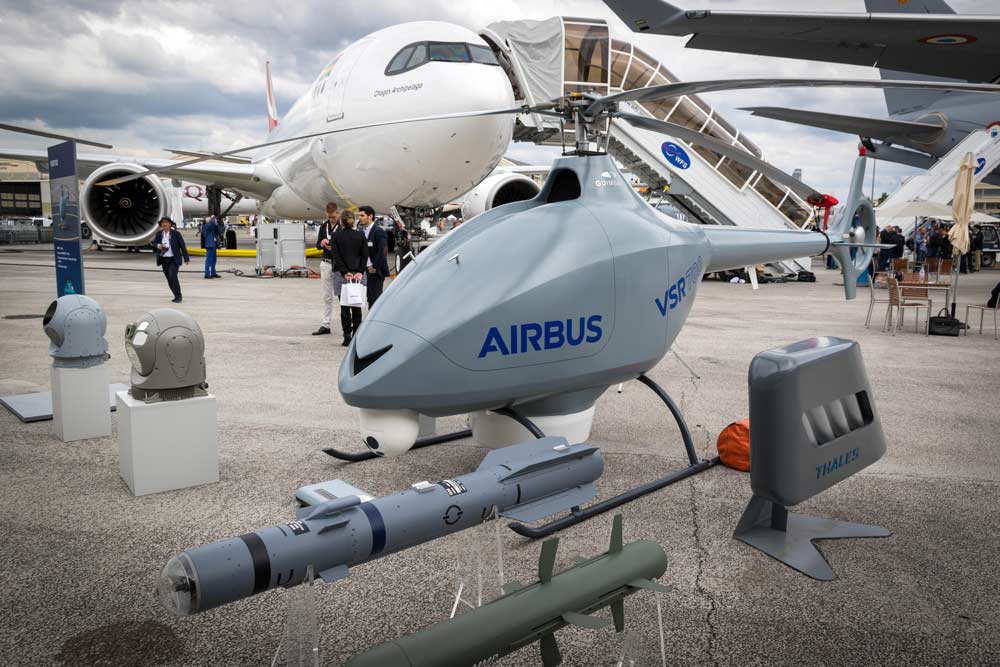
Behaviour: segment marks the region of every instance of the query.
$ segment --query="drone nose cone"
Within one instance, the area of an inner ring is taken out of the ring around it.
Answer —
[[[429,385],[449,382],[449,371],[454,365],[432,345],[412,332],[392,324],[369,319],[359,332],[341,366],[338,379],[339,389],[348,405],[370,409],[372,414],[382,411],[403,408],[418,411],[431,393]]]

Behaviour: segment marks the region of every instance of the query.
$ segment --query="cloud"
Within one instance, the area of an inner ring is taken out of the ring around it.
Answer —
[[[45,126],[67,134],[107,141],[126,153],[161,155],[163,148],[218,149],[258,142],[265,132],[263,63],[270,58],[279,114],[286,112],[335,53],[369,32],[405,21],[442,20],[477,28],[497,20],[539,19],[557,15],[605,17],[618,37],[635,43],[685,80],[761,76],[804,77],[845,76],[875,78],[874,69],[684,49],[685,39],[632,34],[600,0],[493,0],[486,2],[387,0],[296,1],[242,0],[238,5],[195,1],[123,0],[0,0],[0,121]],[[787,172],[801,166],[808,182],[825,191],[845,194],[857,140],[851,137],[753,117],[737,108],[748,106],[787,106],[880,117],[885,114],[884,100],[878,91],[789,89],[721,93],[704,97],[728,120],[761,147],[769,159]],[[686,8],[803,9],[801,0],[673,0]],[[876,169],[875,190],[891,190],[910,169],[880,162]],[[533,162],[550,161],[559,150],[514,143],[509,154]],[[952,0],[958,11],[1000,13],[1000,0]],[[863,11],[862,0],[827,0],[822,11]],[[40,140],[3,134],[0,143],[7,146],[43,147]]]

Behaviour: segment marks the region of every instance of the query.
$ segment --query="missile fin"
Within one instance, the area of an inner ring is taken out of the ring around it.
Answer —
[[[522,522],[529,523],[574,507],[584,505],[596,496],[596,490],[592,483],[588,483],[530,502],[504,509],[499,513],[504,517]]]
[[[540,642],[540,649],[543,667],[556,667],[562,663],[562,657],[559,650],[557,642],[553,633],[542,635]]]
[[[560,465],[569,460],[581,458],[591,455],[599,450],[595,447],[584,445],[569,446],[562,452],[553,451],[551,456],[542,460],[527,464],[520,467],[512,466],[513,470],[499,481],[508,483],[540,470]],[[565,446],[565,440],[561,446]]]
[[[342,564],[319,572],[319,577],[326,583],[332,583],[336,581],[347,577],[350,573],[349,568],[345,565]]]
[[[596,617],[585,614],[574,612],[566,612],[562,614],[562,620],[569,624],[588,629],[601,629],[611,624],[611,619]]]
[[[608,553],[617,553],[623,551],[623,520],[621,514],[617,514],[613,519],[613,524]]]
[[[625,621],[624,598],[619,598],[611,602],[610,606],[614,623],[615,631],[620,633],[624,631],[625,625]]]
[[[513,581],[508,582],[502,586],[502,591],[504,595],[508,595],[524,588],[525,588],[524,584],[515,580],[511,580]]]
[[[325,518],[344,511],[361,504],[362,500],[356,496],[352,495],[341,498],[337,498],[325,501],[317,505],[298,509],[295,516],[300,520],[307,520]]]
[[[549,582],[552,578],[558,546],[559,538],[553,538],[543,542],[538,565],[538,571],[539,581],[544,584]]]
[[[343,519],[319,529],[318,534],[323,534],[329,531],[347,526],[351,521],[348,519]]]
[[[492,450],[486,455],[479,465],[478,470],[486,470],[502,465],[514,470],[524,464],[533,463],[557,446],[564,445],[569,447],[567,439],[559,437],[548,437],[515,444],[508,447]]]
[[[628,582],[628,585],[636,588],[654,591],[664,593],[668,592],[672,589],[657,582],[649,579],[635,579]]]

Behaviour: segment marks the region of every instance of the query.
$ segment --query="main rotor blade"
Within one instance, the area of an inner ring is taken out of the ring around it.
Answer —
[[[48,132],[36,129],[6,124],[0,124],[0,129],[7,130],[13,132],[67,141],[71,141],[82,144],[109,149],[114,147],[111,145]]]
[[[176,149],[164,149],[168,152],[178,155],[188,157],[203,157],[207,159],[214,159],[222,161],[240,164],[250,164],[251,160],[249,158],[237,157],[214,157],[209,153]]]
[[[888,80],[870,79],[788,79],[763,78],[759,79],[739,79],[696,81],[673,83],[634,89],[602,97],[594,101],[586,110],[586,116],[594,116],[609,106],[619,102],[631,101],[642,102],[695,94],[733,90],[741,90],[767,88],[808,87],[899,88],[985,93],[999,93],[1000,89],[999,85],[945,82]]]
[[[822,194],[801,181],[734,145],[726,143],[695,130],[673,123],[657,120],[626,112],[615,112],[611,117],[623,119],[636,126],[671,136],[692,144],[698,144],[764,174],[773,181],[787,187],[807,201],[815,201],[822,198]]]
[[[330,130],[271,141],[221,152],[208,154],[202,156],[118,178],[111,179],[97,183],[97,185],[108,186],[125,182],[214,159],[220,159],[237,154],[266,147],[344,132],[409,123],[466,118],[493,115],[528,113],[528,107],[523,106],[513,108],[466,112],[377,122]]]

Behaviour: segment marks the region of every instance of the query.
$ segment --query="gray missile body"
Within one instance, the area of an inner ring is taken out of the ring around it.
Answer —
[[[330,582],[349,576],[349,568],[481,523],[495,507],[499,514],[520,521],[533,521],[587,502],[597,495],[592,483],[603,473],[603,461],[598,449],[585,444],[569,445],[564,438],[549,437],[491,451],[473,473],[435,483],[421,482],[400,493],[363,502],[356,495],[339,498],[299,510],[297,520],[185,551],[166,562],[157,585],[162,604],[181,617],[193,614],[281,586],[290,587],[303,582],[309,564],[323,581]]]
[[[611,620],[589,615],[595,611],[610,605],[616,631],[622,632],[625,625],[623,598],[641,589],[667,590],[655,581],[667,568],[667,556],[657,543],[643,540],[622,546],[620,514],[615,519],[610,549],[607,553],[585,560],[554,576],[552,572],[558,538],[545,542],[539,561],[539,581],[527,586],[507,584],[504,596],[481,607],[413,634],[383,643],[351,659],[344,667],[474,667],[493,663],[501,657],[539,641],[544,667],[553,667],[561,663],[561,657],[554,635],[557,630],[569,624],[595,629],[610,625]]]

